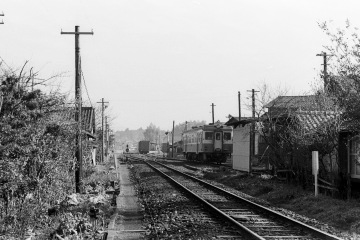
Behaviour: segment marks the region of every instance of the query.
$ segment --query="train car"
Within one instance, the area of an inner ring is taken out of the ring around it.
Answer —
[[[232,150],[232,128],[228,126],[219,123],[217,124],[212,124],[195,127],[191,129],[184,132],[182,136],[183,145],[183,153],[188,160],[195,160],[216,162],[220,163],[225,161],[226,163],[227,157],[231,156]]]
[[[138,145],[138,152],[141,154],[145,154],[149,153],[150,149],[150,141],[148,141],[142,140],[144,141],[140,141]]]
[[[168,153],[169,151],[169,143],[162,143],[161,147],[161,151],[164,153]]]

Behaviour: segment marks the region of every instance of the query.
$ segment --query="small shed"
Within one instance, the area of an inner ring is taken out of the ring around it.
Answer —
[[[231,117],[228,122],[225,123],[225,125],[233,127],[233,145],[232,164],[233,169],[247,172],[251,172],[251,162],[255,158],[251,159],[251,146],[250,142],[251,123],[255,123],[257,120],[253,118],[241,118],[241,120],[237,117]],[[256,156],[258,153],[258,140],[259,134],[255,132],[255,143],[254,152]]]

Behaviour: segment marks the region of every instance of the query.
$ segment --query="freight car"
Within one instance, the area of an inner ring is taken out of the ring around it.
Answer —
[[[191,129],[184,132],[182,136],[183,146],[183,153],[187,160],[191,160],[208,161],[221,163],[222,162],[226,162],[227,157],[231,156],[232,150],[232,128],[219,123],[215,123],[217,124],[212,124],[195,127]]]
[[[145,141],[140,141],[138,145],[138,150],[140,154],[145,154],[149,153],[150,149],[150,141],[147,141],[143,140]]]

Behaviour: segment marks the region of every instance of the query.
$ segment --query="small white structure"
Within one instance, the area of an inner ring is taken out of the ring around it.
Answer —
[[[249,172],[251,171],[250,160],[250,139],[251,121],[249,118],[239,121],[237,117],[233,117],[225,124],[229,126],[233,126],[233,146],[232,161],[233,169],[238,170]],[[255,155],[257,155],[258,149],[258,135],[256,132],[255,137]]]

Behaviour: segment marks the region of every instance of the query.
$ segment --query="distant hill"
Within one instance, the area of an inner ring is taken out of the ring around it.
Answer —
[[[116,131],[115,134],[115,141],[116,149],[125,149],[127,144],[130,146],[128,147],[137,146],[138,142],[144,139],[144,129],[140,128],[136,130],[129,130],[128,128],[123,131]]]
[[[158,142],[159,136],[160,135],[160,142],[166,141],[167,137],[165,134],[166,130],[162,130],[151,123],[146,129],[140,128],[136,130],[129,130],[128,128],[123,131],[115,131],[115,143],[116,149],[121,150],[126,149],[126,145],[129,145],[129,148],[133,147],[137,147],[139,141],[144,140],[148,138],[153,142]],[[180,141],[182,133],[185,129],[185,124],[183,123],[174,126],[174,142]],[[193,126],[199,126],[207,123],[204,121],[189,121],[187,124],[187,129],[189,129]],[[149,136],[145,137],[144,132],[151,128],[156,129],[157,131],[156,135],[151,138]],[[171,132],[169,135],[169,142],[173,141],[172,140]],[[169,129],[170,131],[173,129]]]

